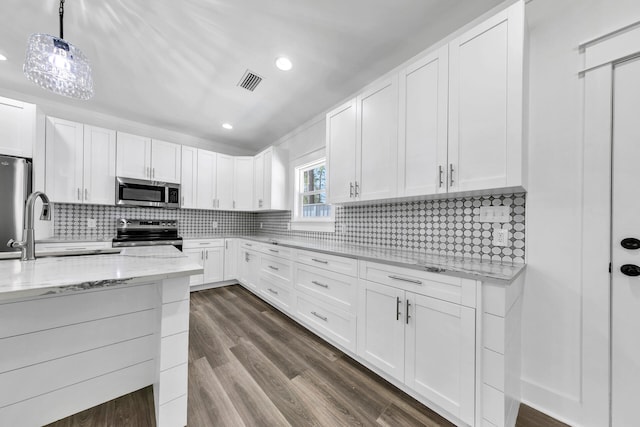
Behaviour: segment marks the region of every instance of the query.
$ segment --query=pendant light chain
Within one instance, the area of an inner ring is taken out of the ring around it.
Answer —
[[[59,10],[60,30],[60,39],[64,39],[63,34],[63,24],[64,10],[64,6],[65,0],[61,0],[60,3]]]

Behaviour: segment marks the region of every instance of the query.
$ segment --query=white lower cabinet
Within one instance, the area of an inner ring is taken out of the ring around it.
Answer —
[[[241,246],[240,253],[240,257],[238,261],[238,280],[246,287],[254,293],[258,293],[258,281],[260,269],[260,256],[259,252]]]
[[[238,240],[229,238],[225,240],[224,267],[224,280],[232,280],[238,278]]]
[[[204,268],[204,274],[190,276],[190,286],[197,286],[205,284],[220,282],[224,280],[224,265],[225,245],[223,239],[215,239],[211,240],[188,240],[184,242],[183,249],[184,253],[195,262]]]

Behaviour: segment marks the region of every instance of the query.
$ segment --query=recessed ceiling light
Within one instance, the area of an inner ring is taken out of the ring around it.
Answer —
[[[225,129],[229,130],[233,129],[233,126],[232,125],[228,123],[224,123],[223,125],[222,123],[222,127]]]
[[[0,55],[0,61],[6,61],[7,59],[7,57],[1,54]]]
[[[277,57],[275,63],[277,67],[278,68],[283,71],[288,71],[292,69],[292,64],[291,60],[286,57]]]

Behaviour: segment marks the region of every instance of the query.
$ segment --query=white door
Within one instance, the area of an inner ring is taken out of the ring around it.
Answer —
[[[392,78],[385,80],[366,91],[357,98],[358,119],[356,147],[361,147],[356,156],[356,197],[360,200],[377,200],[395,197],[397,190],[397,179],[398,107],[398,78],[396,74]]]
[[[417,392],[472,426],[474,421],[475,403],[475,310],[470,308],[428,297],[407,292],[405,308],[409,318],[405,317],[406,331],[405,383]]]
[[[448,47],[446,46],[411,65],[400,73],[399,91],[400,90],[398,158],[398,196],[430,195],[447,191],[446,177],[447,165],[448,83]]]
[[[504,187],[507,183],[507,162],[509,114],[508,107],[508,92],[515,83],[509,68],[509,26],[507,12],[503,12],[464,34],[450,44],[449,149],[448,159],[449,191],[463,191]]]
[[[356,166],[356,100],[354,99],[326,114],[327,158],[328,180],[327,184],[328,192],[329,203],[342,203],[354,200],[354,189],[356,178],[355,174]]]
[[[234,239],[225,239],[224,267],[224,280],[232,280],[238,278],[238,241]]]
[[[51,201],[65,203],[82,203],[84,198],[83,189],[83,136],[84,128],[83,124],[55,118],[48,116],[46,126],[46,173],[46,192]],[[115,190],[115,181],[113,185]]]
[[[122,132],[117,132],[117,176],[138,179],[151,179],[151,139]]]
[[[198,176],[197,163],[197,149],[192,147],[182,146],[181,161],[181,208],[195,208],[196,206],[197,192],[196,194]]]
[[[357,327],[357,353],[370,363],[399,380],[404,381],[404,359],[405,345],[404,324],[405,318],[404,303],[404,291],[399,289],[375,283],[361,280],[359,284],[358,316]]]
[[[217,247],[212,247],[204,249],[204,266],[205,264],[204,273],[204,283],[215,283],[224,280],[224,246]]]
[[[181,163],[181,146],[177,144],[156,140],[152,140],[151,175],[151,179],[157,181],[175,183],[180,183]]]
[[[265,153],[260,153],[254,157],[254,210],[262,210],[264,207],[264,190],[265,184],[264,180],[265,172]]]
[[[192,261],[196,263],[202,267],[204,266],[204,249],[194,248],[192,249],[183,249],[183,253]],[[190,286],[195,286],[200,285],[204,283],[204,274],[198,274],[196,275],[190,275]]]
[[[234,170],[234,160],[233,156],[225,155],[218,153],[217,158],[216,178],[217,194],[216,208],[223,210],[233,210]]]
[[[614,70],[613,133],[612,230],[612,423],[614,427],[638,425],[638,406],[640,402],[640,275],[640,249],[636,248],[640,241],[623,239],[640,239],[640,201],[638,197],[640,178],[640,124],[638,120],[640,109],[640,58],[617,65]]]
[[[234,186],[234,199],[233,208],[236,210],[242,210],[249,211],[253,209],[253,189],[254,181],[253,177],[254,173],[253,157],[235,157]]]
[[[197,156],[197,184],[196,189],[197,193],[196,202],[197,209],[206,209],[210,210],[215,208],[216,190],[215,184],[216,174],[216,153],[206,150],[198,149]]]
[[[112,130],[100,128],[94,126],[84,125],[84,149],[83,198],[85,203],[108,205],[115,205],[116,150],[116,132]]]

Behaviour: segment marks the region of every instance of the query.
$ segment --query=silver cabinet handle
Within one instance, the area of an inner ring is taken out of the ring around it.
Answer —
[[[152,178],[155,178],[155,168],[152,168]]]
[[[354,197],[354,187],[352,182],[350,182],[350,198]]]
[[[149,177],[151,176],[150,173],[150,167],[146,167],[145,172],[145,177]]]
[[[409,318],[411,317],[409,313],[409,309],[411,304],[410,303],[408,299],[406,301],[406,324],[409,324]]]
[[[324,264],[328,264],[328,261],[324,260],[316,259],[317,258],[312,258],[312,261]]]
[[[80,188],[77,188],[77,200],[81,200],[81,192]]]
[[[311,281],[311,283],[324,288],[328,288],[329,287],[328,285],[314,280],[315,281]]]
[[[355,185],[355,196],[356,198],[359,197],[359,192],[360,192],[359,188],[359,184],[356,180]]]
[[[212,207],[215,208],[216,207],[215,200],[216,199],[212,199]]]
[[[85,187],[84,192],[84,199],[85,201],[88,200],[88,191]]]
[[[450,163],[449,166],[449,185],[452,186],[454,185],[454,167],[452,163]]]
[[[228,241],[225,241],[225,249],[228,250]]]
[[[269,251],[275,253],[279,253],[279,251],[274,249],[269,249]]]
[[[249,253],[247,252],[245,252],[245,262],[249,262]]]
[[[268,291],[276,295],[278,295],[278,292],[270,288],[268,288]]]
[[[253,245],[249,243],[245,243],[245,247],[246,246],[252,247]]]
[[[279,268],[269,265],[268,267],[273,270],[275,271],[279,271]]]
[[[401,299],[398,297],[395,298],[397,299],[396,306],[396,320],[399,320],[401,312],[400,314],[400,311]]]
[[[216,208],[219,208],[220,206],[220,200],[218,199],[216,199]]]
[[[205,251],[206,255],[206,259],[208,260],[208,250]]]
[[[422,284],[422,281],[418,280],[405,278],[400,276],[390,275],[388,277],[394,280],[402,281],[417,284]]]
[[[181,206],[184,206],[184,196],[182,196],[181,199]]]
[[[201,260],[204,260],[204,250],[202,250],[201,253]]]
[[[438,166],[439,174],[438,180],[439,184],[439,188],[442,188],[444,183],[443,179],[443,175],[444,171],[442,165],[440,165]]]
[[[318,312],[312,311],[311,314],[320,319],[326,322],[328,321],[328,318],[317,313]]]
[[[235,210],[236,206],[236,202],[234,199],[233,204],[234,205],[232,205]]]
[[[203,242],[199,243],[199,245],[209,245],[209,243],[207,242]]]

